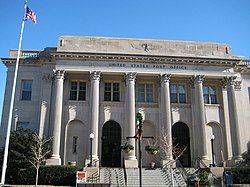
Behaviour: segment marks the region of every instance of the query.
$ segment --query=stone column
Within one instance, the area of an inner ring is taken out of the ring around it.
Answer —
[[[90,130],[89,134],[92,133],[94,134],[94,138],[92,144],[92,150],[93,166],[97,166],[99,165],[98,160],[99,160],[98,155],[98,138],[99,120],[99,90],[100,78],[101,72],[99,71],[94,71],[90,73],[91,88],[90,93],[90,109],[91,107],[90,114]]]
[[[165,153],[168,155],[164,155],[162,163],[163,166],[164,164],[164,159],[166,162],[173,159],[172,156],[172,146],[171,148],[172,142],[172,131],[171,116],[171,112],[170,93],[170,74],[164,74],[162,75],[161,76],[161,127],[162,127],[160,131],[162,132],[161,136],[165,135],[164,141],[166,141],[163,146],[165,145],[165,148],[167,145],[171,145],[170,146],[167,150],[168,153]]]
[[[240,138],[240,132],[239,128],[240,126],[239,121],[237,108],[236,101],[235,90],[236,76],[226,77],[227,85],[228,102],[229,116],[230,125],[231,137],[232,147],[233,161],[236,162],[242,160],[242,158],[241,154],[242,154]]]
[[[135,85],[136,73],[134,72],[130,72],[125,75],[126,83],[126,112],[127,114],[126,119],[127,125],[126,123],[125,135],[126,137],[131,137],[135,136],[136,115],[135,110]],[[129,168],[130,167],[138,167],[138,163],[136,158],[135,155],[135,148],[134,150],[127,154],[125,158],[125,167]],[[128,141],[129,143],[135,147],[135,139],[131,138],[129,138]]]
[[[196,133],[197,141],[199,141],[199,143],[196,143],[195,147],[198,147],[198,155],[208,166],[209,164],[209,160],[207,152],[207,140],[206,131],[205,112],[203,94],[203,87],[204,75],[195,75],[197,76],[193,76],[194,89],[195,109],[194,120],[193,118],[194,124],[194,128],[199,129]]]
[[[60,151],[60,147],[61,129],[62,109],[63,101],[63,89],[64,75],[65,71],[63,70],[56,70],[55,73],[55,89],[54,106],[55,104],[54,111],[54,120],[52,126],[53,129],[52,134],[52,156],[47,162],[48,165],[61,165]]]

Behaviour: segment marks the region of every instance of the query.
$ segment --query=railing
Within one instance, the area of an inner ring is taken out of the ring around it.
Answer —
[[[189,176],[188,175],[184,168],[178,158],[176,161],[176,166],[178,167],[176,167],[180,172],[185,181],[187,181]]]
[[[211,170],[204,162],[200,157],[197,157],[195,161],[195,166],[198,161],[198,165],[197,165],[199,170],[197,171],[200,173],[206,171],[208,171],[212,176],[213,180],[218,181],[220,180],[216,177],[216,176]],[[200,167],[200,163],[203,167],[203,168]]]
[[[199,157],[198,156],[195,160],[195,166],[199,168],[201,168],[200,165],[200,163],[203,167],[204,168],[208,168],[204,161]]]
[[[127,175],[125,165],[125,160],[123,156],[123,170],[124,174],[125,186],[127,186]]]

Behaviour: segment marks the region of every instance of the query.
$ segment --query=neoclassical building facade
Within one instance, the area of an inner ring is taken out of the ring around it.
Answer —
[[[143,136],[155,137],[151,139],[142,139],[142,165],[147,166],[153,161],[159,167],[166,157],[162,151],[155,155],[148,155],[143,148],[150,143],[160,145],[164,144],[163,137],[167,136],[165,143],[175,146],[180,145],[187,147],[179,159],[183,166],[188,167],[193,166],[198,158],[202,160],[208,165],[212,163],[212,157],[217,165],[224,163],[234,165],[242,159],[242,154],[250,149],[250,100],[250,84],[249,61],[242,57],[232,56],[231,47],[225,44],[198,42],[157,40],[124,38],[63,36],[59,38],[57,47],[46,48],[42,50],[22,50],[17,82],[12,123],[12,130],[22,127],[29,128],[47,138],[52,137],[52,157],[48,160],[48,164],[67,164],[74,161],[79,165],[87,165],[92,154],[93,164],[108,167],[121,167],[124,161],[126,167],[137,167],[138,161],[138,150],[137,141],[132,138],[136,133],[136,113],[140,112],[143,117]],[[17,54],[17,50],[10,50],[10,57],[1,59],[8,69],[1,126],[1,147],[4,143],[6,133],[12,85]],[[120,144],[129,143],[136,148],[128,154],[120,151]],[[89,138],[90,132],[94,134],[93,142]],[[212,155],[212,147],[214,151],[214,155]]]

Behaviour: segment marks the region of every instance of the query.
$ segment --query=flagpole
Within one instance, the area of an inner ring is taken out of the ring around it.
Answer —
[[[26,14],[27,4],[27,0],[25,0],[24,7],[24,16],[22,20],[21,30],[20,35],[19,41],[17,58],[15,67],[15,71],[13,83],[11,99],[10,105],[8,122],[6,136],[4,152],[3,164],[2,167],[1,184],[4,184],[5,182],[5,177],[6,173],[8,156],[9,146],[10,133],[12,120],[13,110],[15,94],[17,77],[19,62],[21,49],[23,32],[24,28],[24,23]]]

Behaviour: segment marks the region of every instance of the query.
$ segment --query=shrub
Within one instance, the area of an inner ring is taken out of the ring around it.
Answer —
[[[45,185],[57,185],[74,186],[76,182],[76,171],[79,171],[83,168],[79,166],[68,166],[64,165],[66,166],[41,166],[40,170],[39,171],[39,180],[38,184]],[[35,168],[31,168],[27,169],[22,169],[17,171],[17,176],[14,180],[12,177],[11,183],[14,184],[23,184],[28,185],[35,184],[35,180],[36,172]]]

